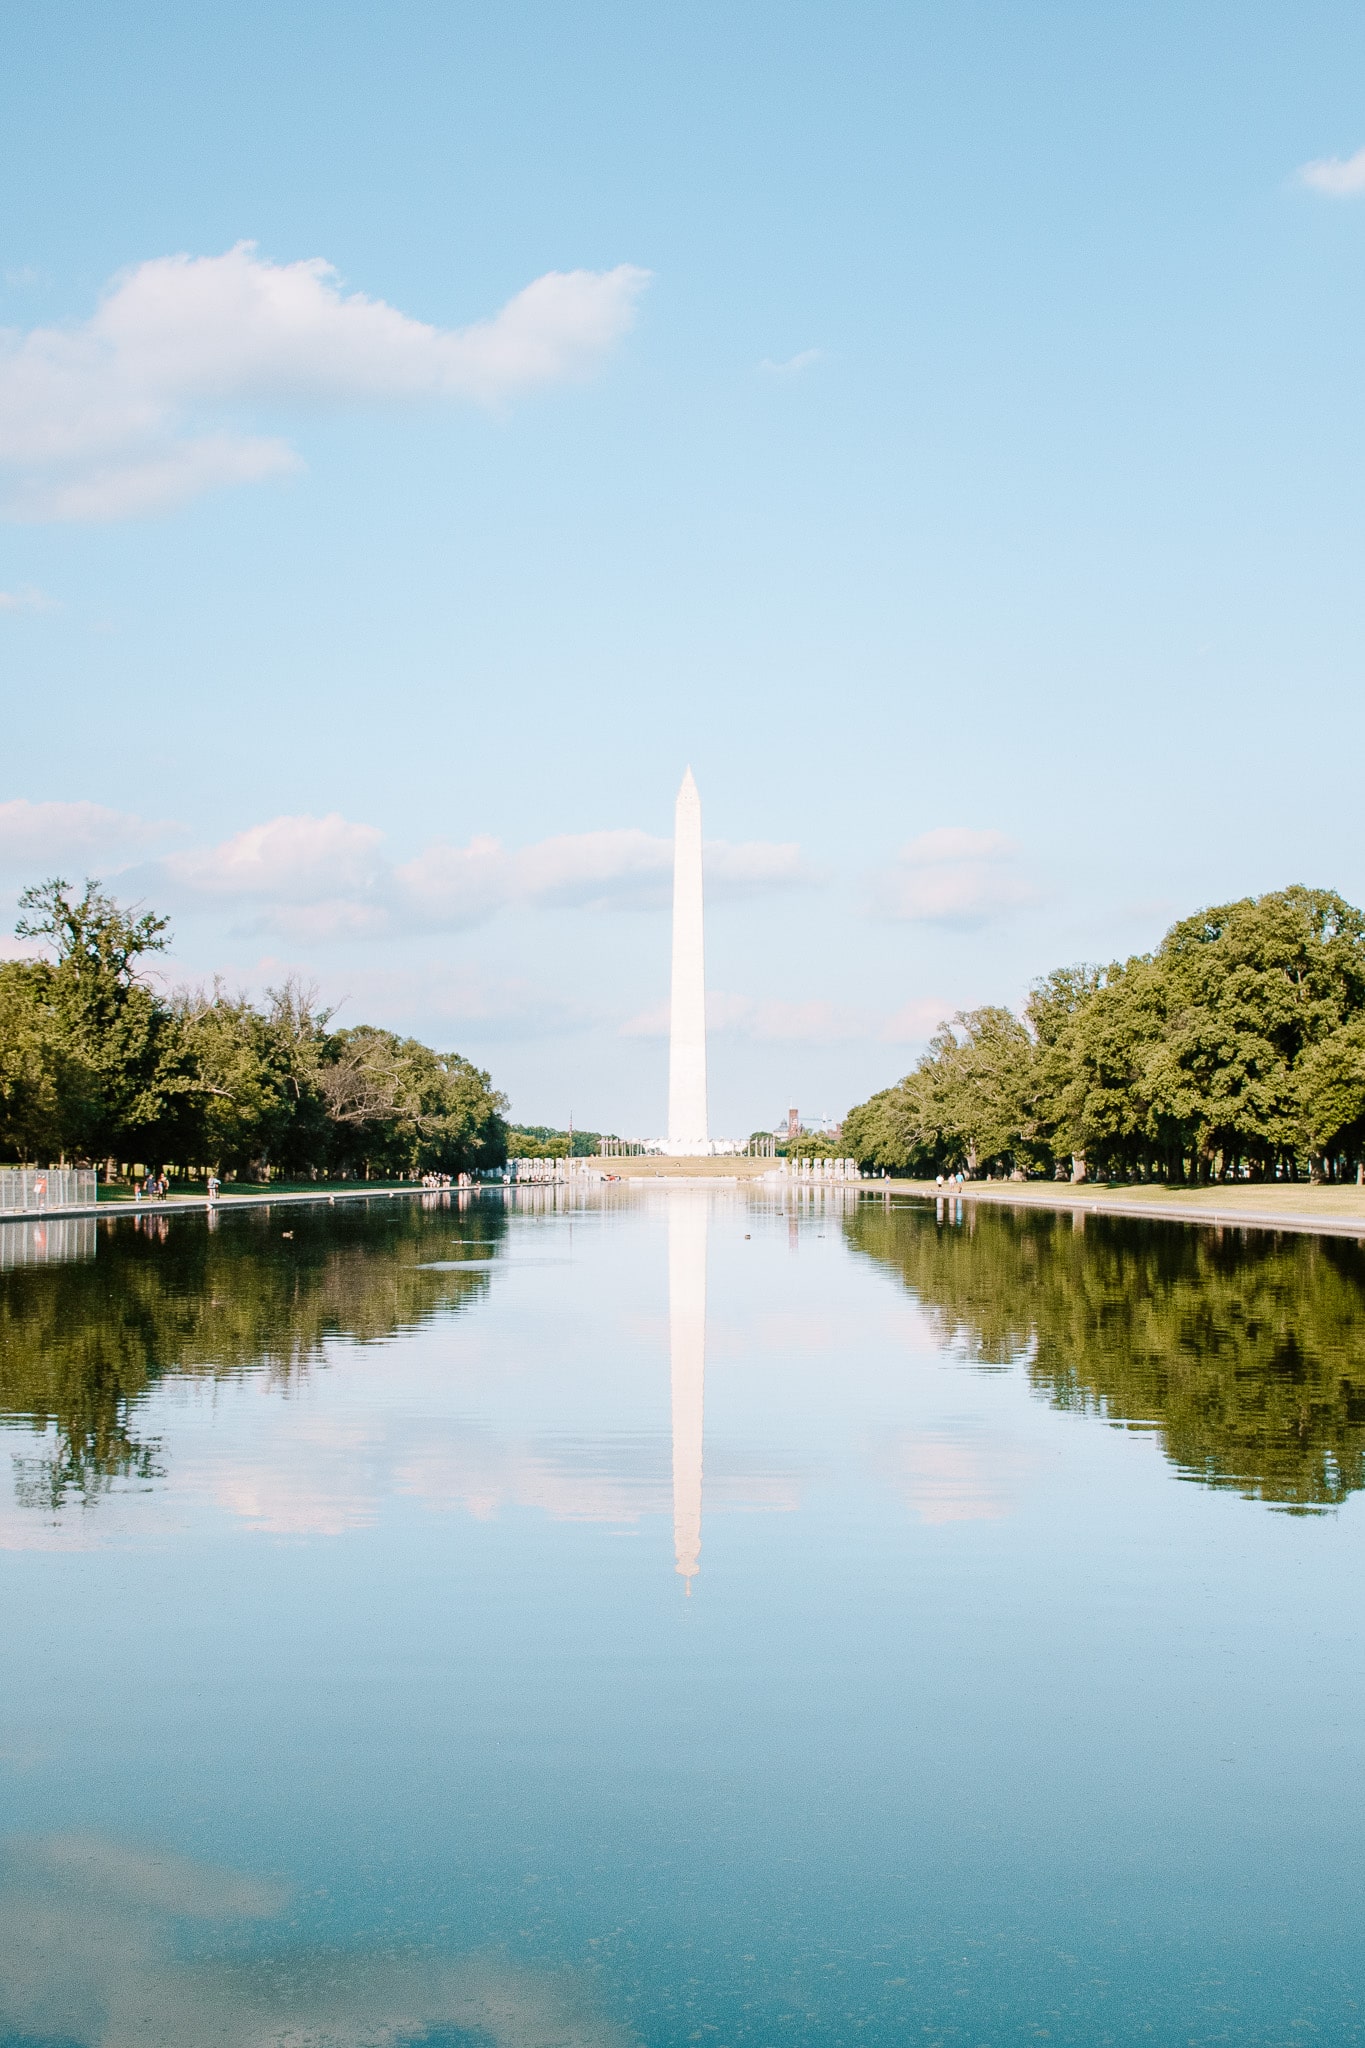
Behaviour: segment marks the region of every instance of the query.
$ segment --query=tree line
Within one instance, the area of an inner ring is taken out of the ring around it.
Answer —
[[[94,881],[79,895],[57,877],[23,892],[16,935],[41,946],[42,956],[0,962],[0,1157],[9,1160],[86,1162],[116,1174],[122,1167],[170,1162],[250,1179],[328,1176],[389,1179],[427,1171],[454,1173],[499,1164],[506,1157],[505,1099],[469,1060],[367,1024],[339,1028],[313,992],[291,978],[257,1004],[222,987],[163,992],[150,977],[149,962],[169,945],[168,919],[120,905]]]
[[[619,1134],[606,1134],[578,1129],[570,1131],[548,1126],[509,1124],[507,1128],[507,1155],[512,1158],[546,1159],[595,1156],[599,1154],[604,1136],[615,1139]]]
[[[913,1072],[848,1113],[843,1126],[844,1148],[865,1166],[928,1176],[941,1172],[1202,1182],[1223,1178],[1343,1179],[1365,1174],[1365,915],[1332,891],[1296,886],[1208,909],[1174,924],[1156,951],[1110,964],[1059,969],[1034,985],[1021,1017],[998,1005],[961,1012],[941,1026]]]

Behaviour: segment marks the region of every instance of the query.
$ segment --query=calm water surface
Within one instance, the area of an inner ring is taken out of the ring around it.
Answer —
[[[630,2048],[700,2044],[1299,2043],[1365,2039],[1365,1255],[1352,1243],[885,1202],[881,1197],[624,1188],[587,1201],[546,1193],[309,1207],[0,1229],[0,1832],[0,2040],[9,2048],[402,2048]]]

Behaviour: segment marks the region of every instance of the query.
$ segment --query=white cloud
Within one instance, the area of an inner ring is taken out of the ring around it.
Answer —
[[[381,850],[380,831],[333,815],[281,817],[238,834],[216,846],[175,855],[164,863],[164,873],[189,899],[215,899],[253,909],[258,923],[304,938],[373,934],[395,930],[452,930],[470,927],[504,911],[555,908],[642,908],[667,904],[673,847],[665,838],[626,828],[552,837],[515,850],[489,836],[477,836],[463,847],[437,841],[409,862],[391,864]],[[714,901],[790,885],[806,879],[796,844],[715,842],[706,849]]]
[[[278,902],[315,903],[342,893],[353,895],[373,886],[382,872],[378,849],[384,837],[378,828],[348,821],[336,812],[322,817],[284,816],[242,831],[217,846],[172,856],[166,863],[169,873],[196,893],[239,899],[258,897]]]
[[[897,920],[932,923],[963,929],[979,927],[997,916],[1035,900],[1036,890],[1017,870],[1018,848],[999,831],[946,826],[921,834],[903,847],[894,865],[876,878],[874,896],[881,914]]]
[[[493,974],[477,968],[435,968],[419,972],[386,968],[348,969],[341,990],[338,1021],[344,1025],[377,1015],[437,1046],[447,1046],[474,1037],[481,1046],[556,1037],[583,1029],[595,1021],[595,1014],[564,995],[563,991],[522,977]],[[290,970],[273,962],[253,977],[259,987],[277,985]]]
[[[808,348],[785,360],[761,359],[759,369],[768,374],[783,377],[796,376],[823,359],[824,351],[819,348]]]
[[[93,861],[126,862],[180,828],[163,822],[152,822],[89,802],[32,802],[23,798],[0,802],[0,877],[28,882],[40,879],[38,870],[79,867]]]
[[[663,1038],[668,1036],[670,1027],[670,1007],[667,1000],[663,1000],[625,1020],[620,1028],[620,1035],[630,1037]],[[711,1021],[714,992],[708,998],[708,1028]]]
[[[12,591],[0,591],[0,611],[13,613],[46,611],[53,608],[53,601],[34,586],[24,586]]]
[[[761,1043],[835,1044],[865,1038],[868,1028],[865,1013],[819,997],[805,1000],[722,998],[718,1029]]]
[[[755,997],[712,989],[707,995],[707,1028],[710,1035],[738,1037],[757,1043],[843,1044],[879,1040],[892,1043],[923,1042],[953,1006],[933,999],[908,1003],[891,1018],[880,1018],[873,1012],[821,998],[798,1000]],[[627,1019],[620,1027],[621,1036],[664,1039],[669,1033],[670,1007],[665,1000]]]
[[[494,838],[479,835],[463,848],[439,842],[394,871],[395,884],[420,922],[444,928],[477,922],[505,908],[602,906],[644,896],[654,898],[672,855],[668,842],[638,830],[622,829],[558,836],[509,852]]]
[[[884,1042],[895,1044],[922,1044],[930,1038],[941,1022],[953,1014],[958,1005],[939,997],[911,998],[882,1023],[878,1035]]]
[[[105,523],[167,510],[213,488],[258,482],[299,471],[304,464],[282,440],[223,433],[202,436],[167,447],[122,451],[117,460],[70,464],[65,470],[21,476],[10,508],[17,517],[34,520]],[[0,438],[0,462],[5,452]]]
[[[1312,161],[1301,166],[1297,174],[1300,183],[1315,191],[1331,197],[1350,197],[1365,193],[1365,147],[1346,158],[1328,158]]]
[[[801,860],[799,846],[796,842],[737,842],[712,841],[705,844],[704,857],[709,901],[730,900],[773,888],[812,883],[816,878]],[[670,844],[668,859],[671,868],[672,850]]]
[[[0,462],[10,475],[10,511],[27,518],[112,519],[150,512],[218,485],[256,481],[300,466],[289,444],[223,423],[224,410],[277,403],[324,405],[462,399],[486,403],[587,374],[628,328],[649,273],[627,264],[605,272],[551,272],[532,282],[491,317],[456,330],[437,328],[364,293],[343,291],[335,269],[320,258],[276,265],[243,243],[217,257],[172,256],[145,261],[115,279],[88,322],[65,327],[42,327],[0,338]]]

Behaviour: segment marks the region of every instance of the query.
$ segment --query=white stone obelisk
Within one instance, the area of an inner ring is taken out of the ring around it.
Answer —
[[[699,1569],[702,1532],[704,1391],[709,1198],[702,1193],[676,1188],[670,1192],[668,1222],[673,1519],[675,1571],[684,1578],[687,1594]]]
[[[675,804],[675,830],[668,1139],[670,1153],[705,1153],[708,1144],[701,806],[696,784],[688,767]]]

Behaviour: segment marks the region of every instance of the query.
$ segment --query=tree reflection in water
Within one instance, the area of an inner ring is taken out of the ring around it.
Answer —
[[[458,1196],[297,1207],[179,1218],[160,1215],[103,1223],[96,1259],[7,1273],[0,1288],[0,1421],[26,1422],[45,1439],[40,1455],[16,1459],[15,1490],[19,1503],[52,1511],[74,1500],[90,1501],[116,1481],[149,1483],[158,1476],[158,1443],[141,1439],[134,1425],[139,1404],[166,1375],[225,1379],[258,1371],[287,1384],[323,1360],[330,1339],[375,1343],[485,1294],[487,1270],[459,1272],[458,1261],[493,1258],[508,1221],[495,1200],[458,1208]],[[420,1270],[424,1262],[440,1260],[441,1270]]]
[[[1228,1230],[966,1203],[962,1222],[925,1205],[890,1207],[864,1201],[844,1224],[852,1247],[896,1271],[930,1318],[942,1342],[983,1367],[1026,1361],[1030,1379],[1057,1407],[1101,1416],[1116,1425],[1155,1428],[1181,1475],[1295,1512],[1323,1511],[1365,1485],[1365,1256],[1353,1240]]]

